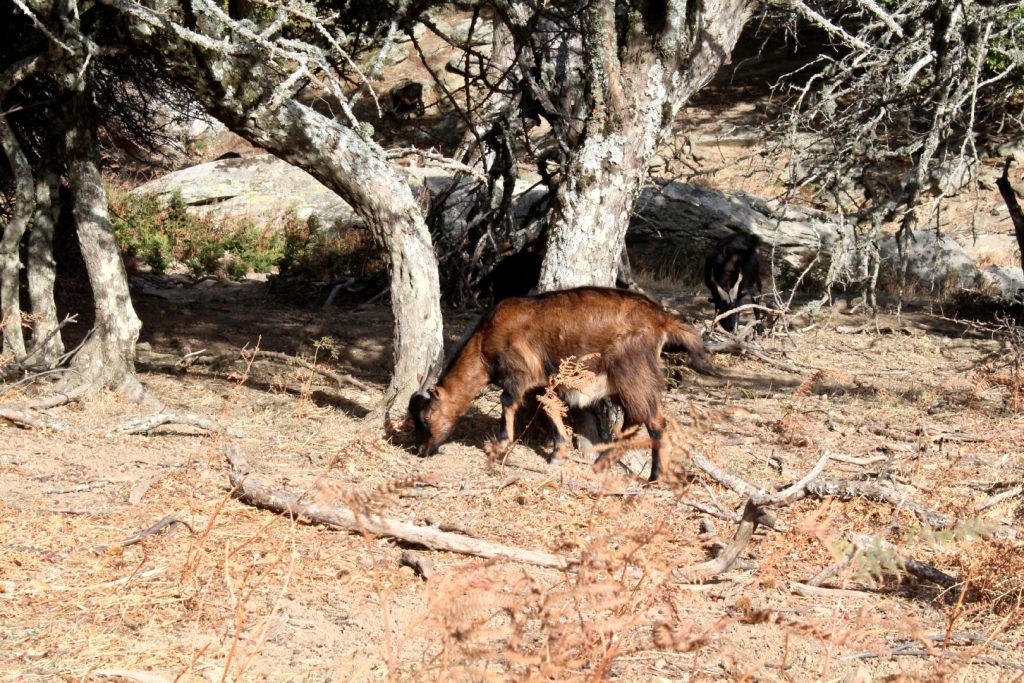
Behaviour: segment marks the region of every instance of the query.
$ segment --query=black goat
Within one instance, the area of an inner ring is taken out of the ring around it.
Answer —
[[[389,94],[391,115],[398,118],[414,113],[422,117],[426,110],[423,102],[423,86],[420,82],[410,81],[394,87]]]
[[[705,261],[705,283],[710,290],[717,316],[741,306],[743,297],[751,293],[754,303],[760,304],[762,294],[760,262],[757,250],[761,243],[759,238],[752,234],[737,232],[722,239],[717,243]],[[729,332],[735,331],[739,317],[739,313],[724,318],[721,322],[722,327]],[[758,323],[758,332],[763,330],[762,320],[763,312],[759,309],[755,309],[755,316]]]
[[[522,251],[503,258],[480,283],[482,288],[491,290],[495,305],[506,298],[528,296],[536,287],[540,277],[543,255],[530,251]]]

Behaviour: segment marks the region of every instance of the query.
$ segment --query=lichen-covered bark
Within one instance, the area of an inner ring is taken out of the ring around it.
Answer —
[[[127,277],[107,210],[107,198],[99,169],[99,151],[94,131],[90,124],[95,118],[92,104],[87,93],[77,92],[74,97],[67,116],[66,143],[68,154],[68,169],[77,233],[94,300],[95,319],[93,333],[72,361],[66,384],[72,387],[88,386],[92,390],[107,388],[117,389],[130,398],[141,399],[144,392],[134,373],[135,345],[142,326],[130,299]]]
[[[15,180],[15,208],[10,220],[4,228],[0,244],[0,322],[3,326],[3,350],[17,358],[24,357],[26,350],[22,326],[20,303],[20,274],[21,264],[19,256],[20,244],[34,209],[34,182],[31,168],[12,129],[5,116],[0,116],[0,143],[10,163]]]
[[[669,132],[678,109],[712,77],[730,53],[757,1],[751,0],[714,0],[704,4],[702,20],[694,23],[684,0],[669,0],[659,36],[633,33],[625,46],[617,45],[613,2],[597,6],[590,18],[587,48],[594,102],[583,141],[572,152],[568,173],[557,194],[551,212],[548,248],[539,285],[546,290],[591,284],[609,286],[614,284],[629,218],[661,136]],[[687,21],[697,27],[687,41]]]
[[[64,346],[60,334],[54,332],[59,328],[54,295],[56,268],[53,252],[53,240],[56,222],[59,212],[59,177],[51,170],[47,169],[37,173],[35,189],[35,211],[32,220],[27,253],[28,284],[31,309],[33,313],[32,330],[32,346],[34,350],[43,345],[37,352],[38,364],[50,367],[64,352]]]

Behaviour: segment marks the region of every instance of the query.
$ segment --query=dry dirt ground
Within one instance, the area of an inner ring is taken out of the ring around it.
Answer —
[[[1024,480],[1024,422],[1019,384],[1002,367],[1017,351],[984,331],[916,311],[897,323],[836,313],[761,342],[772,363],[745,356],[717,356],[721,379],[677,372],[663,403],[681,425],[680,447],[667,455],[674,475],[650,487],[618,465],[598,474],[580,457],[559,468],[546,463],[550,445],[539,439],[516,445],[507,457],[491,463],[484,448],[497,429],[497,391],[484,393],[436,458],[420,460],[410,452],[407,432],[388,433],[365,416],[378,402],[390,369],[391,316],[386,304],[338,306],[327,310],[287,308],[268,299],[262,283],[205,283],[170,288],[168,280],[135,289],[149,352],[183,357],[200,351],[237,357],[242,348],[301,355],[368,385],[361,390],[273,360],[178,369],[142,364],[141,380],[169,409],[200,413],[229,427],[234,435],[213,435],[191,427],[165,426],[146,436],[112,431],[132,417],[157,411],[106,395],[50,412],[70,428],[61,432],[25,431],[0,421],[0,680],[122,681],[575,680],[1023,680],[1024,644],[1020,595],[1024,566],[1021,495],[975,510]],[[572,571],[558,571],[414,548],[434,564],[428,581],[399,563],[404,547],[392,540],[342,532],[254,509],[231,498],[222,453],[230,442],[249,460],[259,480],[333,506],[370,509],[398,520],[443,526],[481,539],[583,559]],[[926,533],[911,510],[876,501],[806,499],[776,511],[778,530],[760,530],[735,568],[705,584],[690,583],[681,568],[707,559],[733,535],[735,524],[713,517],[714,531],[701,534],[706,514],[690,505],[737,511],[744,499],[691,467],[688,451],[700,452],[721,468],[768,490],[800,479],[826,449],[847,460],[830,462],[821,479],[885,479],[911,503],[938,510],[959,520],[942,534]],[[722,107],[706,102],[683,113],[701,134],[692,139],[712,185],[773,195],[779,178],[760,172],[745,134],[759,122],[757,106]],[[892,552],[867,550],[821,585],[833,590],[805,598],[797,587],[846,554],[853,532],[897,543],[901,555],[935,566],[969,587],[947,591],[895,571]],[[703,295],[665,282],[644,284],[685,315],[705,322],[711,310]],[[993,232],[1008,232],[996,200],[985,194],[982,206],[953,215],[962,227],[969,216],[994,216]],[[446,333],[453,342],[479,313],[447,312]],[[120,543],[167,516],[186,521],[124,547]],[[0,402],[20,400],[20,388],[4,392]],[[1013,249],[999,249],[1000,257],[1013,264]],[[647,454],[638,451],[626,461],[644,463]]]
[[[144,436],[110,432],[131,417],[151,411],[107,395],[50,412],[70,427],[64,432],[27,431],[0,423],[0,676],[3,680],[138,681],[461,679],[776,680],[1021,680],[1024,663],[1020,594],[1024,564],[1019,533],[1023,511],[1020,495],[976,513],[976,506],[1022,480],[1024,425],[1018,395],[997,367],[1013,350],[979,331],[919,312],[904,318],[906,332],[855,329],[867,320],[840,314],[762,342],[774,365],[749,357],[717,356],[721,379],[677,372],[664,404],[681,425],[681,446],[668,455],[675,475],[649,488],[619,465],[598,474],[580,457],[560,467],[547,465],[548,443],[517,444],[507,458],[491,463],[483,447],[497,429],[497,393],[485,392],[436,458],[418,459],[408,449],[408,436],[364,420],[387,381],[391,319],[385,304],[299,311],[268,301],[259,282],[164,289],[168,298],[137,296],[146,341],[156,353],[237,353],[242,346],[303,356],[368,384],[366,392],[275,362],[141,372],[142,381],[172,409],[201,413],[232,429],[234,437],[169,425]],[[394,519],[442,525],[481,539],[583,559],[579,570],[558,571],[426,550],[435,572],[427,581],[399,563],[403,548],[393,540],[331,530],[249,507],[230,497],[222,452],[229,441],[248,459],[262,483],[309,495],[328,505],[370,508]],[[779,530],[760,530],[737,567],[705,584],[690,584],[680,568],[707,559],[736,525],[714,518],[714,531],[701,537],[702,514],[688,502],[735,511],[744,499],[688,465],[691,448],[722,468],[766,489],[802,477],[825,449],[862,463],[832,461],[821,478],[872,479],[881,472],[907,500],[960,519],[951,533],[927,534],[910,510],[879,502],[806,499],[776,511]],[[849,532],[885,537],[907,555],[970,583],[965,596],[892,572],[891,554],[867,551],[823,586],[852,591],[802,597],[792,582],[806,582],[844,553]],[[683,314],[705,320],[710,308],[701,297],[647,283]],[[169,515],[184,522],[125,547],[117,544]],[[448,312],[448,336],[454,340],[477,314]],[[978,538],[982,521],[993,534]]]

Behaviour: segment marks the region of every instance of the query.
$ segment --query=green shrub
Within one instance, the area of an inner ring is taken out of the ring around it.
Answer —
[[[294,220],[287,224],[284,231],[283,252],[279,264],[280,277],[311,280],[325,280],[342,271],[359,276],[366,276],[375,273],[384,266],[376,255],[368,233],[364,230],[349,229],[337,230],[324,230],[314,216],[306,221]]]
[[[277,230],[261,230],[248,221],[218,221],[190,214],[179,191],[173,194],[166,206],[155,196],[129,196],[125,191],[111,190],[109,197],[111,219],[119,245],[124,256],[142,259],[155,273],[163,273],[173,262],[183,263],[196,278],[210,274],[225,274],[232,277],[242,277],[248,272],[270,272],[285,255],[286,238]]]

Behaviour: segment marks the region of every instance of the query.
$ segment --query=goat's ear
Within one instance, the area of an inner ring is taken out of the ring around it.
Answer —
[[[429,405],[430,397],[424,390],[423,392],[414,393],[410,398],[408,409],[410,414],[414,416],[414,420],[424,408]]]
[[[446,393],[444,389],[438,385],[434,385],[428,389],[427,393],[431,401],[436,400],[442,400]]]

